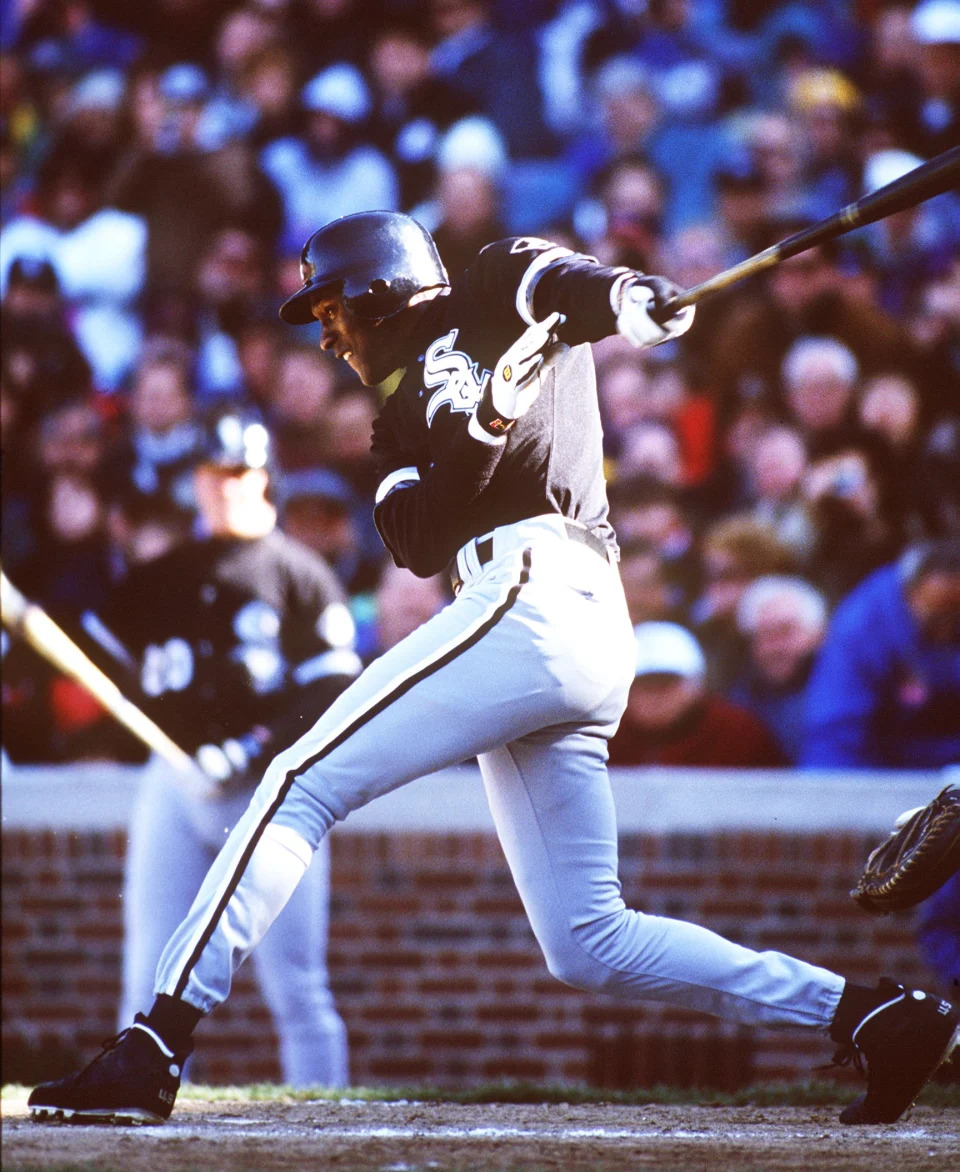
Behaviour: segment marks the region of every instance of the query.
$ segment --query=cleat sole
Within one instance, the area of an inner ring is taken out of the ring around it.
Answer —
[[[136,1107],[129,1108],[77,1109],[48,1106],[30,1106],[29,1113],[32,1121],[42,1123],[65,1124],[91,1124],[125,1126],[158,1125],[166,1122],[164,1117],[148,1110]]]

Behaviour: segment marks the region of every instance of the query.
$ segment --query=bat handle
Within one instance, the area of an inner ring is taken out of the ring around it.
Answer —
[[[695,303],[699,298],[693,290],[686,290],[677,296],[671,298],[659,306],[652,307],[648,312],[651,319],[658,324],[662,325],[681,310]]]

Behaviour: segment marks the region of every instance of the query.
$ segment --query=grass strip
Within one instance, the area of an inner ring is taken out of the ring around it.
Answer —
[[[186,1083],[179,1092],[178,1101],[225,1102],[261,1102],[344,1101],[479,1104],[580,1104],[738,1106],[797,1106],[841,1104],[849,1101],[862,1091],[862,1087],[836,1084],[823,1079],[798,1082],[773,1082],[754,1084],[733,1092],[694,1087],[688,1088],[660,1085],[644,1088],[606,1089],[577,1085],[507,1081],[462,1088],[444,1088],[428,1085],[357,1087],[333,1090],[324,1087],[298,1088],[264,1082],[245,1086],[210,1086]],[[932,1083],[925,1088],[917,1102],[927,1106],[960,1108],[960,1084]],[[25,1099],[29,1089],[12,1083],[2,1087],[2,1100]]]

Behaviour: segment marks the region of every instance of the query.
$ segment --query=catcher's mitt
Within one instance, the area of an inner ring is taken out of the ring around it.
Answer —
[[[911,907],[932,895],[960,868],[960,785],[947,785],[928,805],[901,816],[892,834],[870,854],[857,884],[849,894],[859,905],[872,912],[882,914]]]

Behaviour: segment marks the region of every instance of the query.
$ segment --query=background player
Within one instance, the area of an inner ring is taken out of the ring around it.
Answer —
[[[212,860],[249,801],[257,761],[283,748],[305,729],[358,672],[361,664],[353,649],[353,623],[334,574],[323,560],[276,529],[276,509],[268,499],[268,437],[263,425],[240,414],[225,413],[210,424],[204,455],[193,475],[202,536],[134,568],[112,596],[102,623],[135,660],[144,706],[195,758],[210,784],[189,789],[160,764],[146,774],[130,824],[123,897],[125,933],[121,1021],[152,1002],[156,965],[164,945],[187,911]],[[329,851],[318,851],[297,890],[257,952],[257,977],[278,1031],[284,1080],[293,1085],[344,1085],[347,1079],[346,1033],[327,984],[326,953],[329,888]]]
[[[622,714],[635,662],[630,622],[616,569],[616,541],[607,517],[599,418],[590,342],[618,331],[636,347],[655,345],[690,328],[692,310],[660,327],[650,313],[674,288],[664,279],[609,267],[540,239],[514,238],[491,244],[451,288],[428,233],[403,214],[363,213],[330,223],[307,241],[301,259],[303,286],[280,310],[290,324],[322,322],[321,346],[347,362],[366,385],[393,385],[374,425],[373,448],[382,473],[374,519],[395,561],[426,577],[450,564],[457,595],[451,604],[370,665],[307,733],[274,760],[160,959],[154,1006],[79,1074],[37,1088],[28,1101],[34,1118],[162,1119],[169,1115],[196,1022],[229,994],[231,976],[293,893],[325,833],[352,810],[407,781],[477,754],[496,828],[531,924],[552,974],[572,985],[628,1000],[659,999],[747,1023],[803,1026],[830,1034],[843,1060],[862,1055],[869,1065],[868,1093],[840,1115],[849,1124],[898,1119],[960,1037],[960,1013],[947,1002],[885,981],[872,990],[784,954],[748,950],[695,925],[627,910],[619,893],[615,815],[606,770],[607,742]]]

